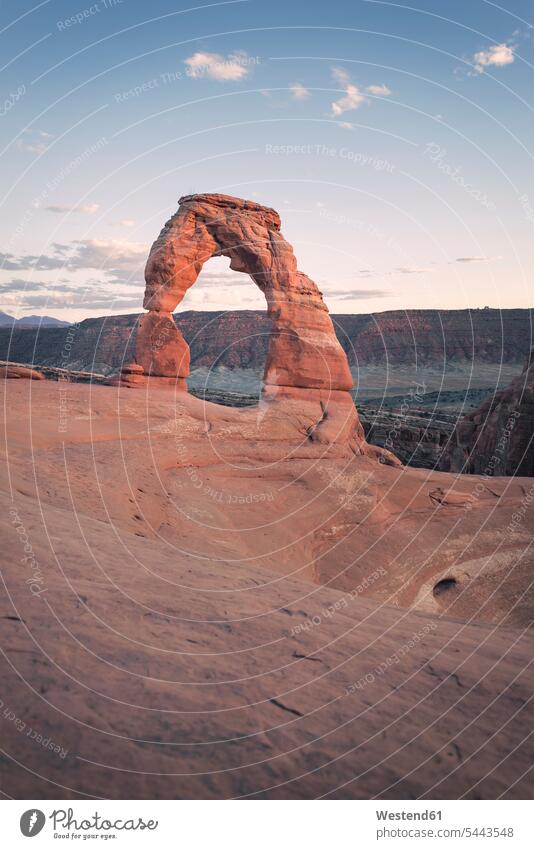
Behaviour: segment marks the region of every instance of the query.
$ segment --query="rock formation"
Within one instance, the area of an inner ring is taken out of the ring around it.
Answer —
[[[228,256],[232,270],[248,273],[265,295],[271,328],[265,368],[262,404],[266,407],[273,401],[279,414],[299,418],[304,426],[305,442],[322,452],[338,451],[372,457],[388,465],[402,465],[390,451],[368,444],[350,393],[353,383],[346,355],[337,338],[327,308],[315,283],[298,269],[292,249],[280,232],[280,218],[274,210],[246,200],[218,194],[183,196],[179,202],[179,210],[166,224],[151,249],[145,271],[146,284],[144,306],[149,311],[139,319],[133,360],[123,367],[120,378],[110,380],[110,384],[137,387],[187,389],[185,379],[189,373],[190,357],[189,346],[176,326],[173,311],[196,280],[205,262],[212,256]],[[260,408],[259,421],[265,418],[266,410]],[[281,426],[280,419],[274,422],[275,429]]]
[[[506,388],[496,393],[458,423],[456,430],[444,455],[441,466],[444,471],[460,471],[465,473],[489,476],[509,475],[534,476],[534,352],[533,348],[522,373]]]
[[[298,269],[292,248],[280,232],[280,219],[276,211],[253,202],[219,194],[199,194],[180,198],[178,212],[168,221],[151,249],[145,271],[146,286],[144,306],[149,312],[139,320],[134,363],[143,367],[146,376],[185,379],[189,372],[189,348],[173,320],[172,313],[197,278],[205,262],[213,256],[229,256],[231,270],[247,273],[264,293],[272,326],[264,375],[265,385],[336,391],[350,390],[353,384],[346,357],[337,339],[327,308],[315,283]]]
[[[2,363],[0,366],[0,379],[20,379],[41,380],[45,379],[44,375],[40,372],[34,369],[17,364],[11,363]]]

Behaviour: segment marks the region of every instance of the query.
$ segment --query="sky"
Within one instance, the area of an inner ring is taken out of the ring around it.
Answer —
[[[280,211],[283,234],[294,247],[300,269],[317,282],[332,313],[363,313],[414,308],[442,309],[532,307],[534,251],[534,35],[531,0],[390,2],[383,0],[305,1],[247,0],[213,3],[124,0],[40,0],[9,0],[0,4],[1,87],[0,106],[0,309],[13,315],[43,314],[69,321],[142,310],[143,269],[150,246],[184,194],[214,191],[249,198]],[[210,259],[178,309],[265,309],[264,297],[247,275],[229,271],[227,259]]]

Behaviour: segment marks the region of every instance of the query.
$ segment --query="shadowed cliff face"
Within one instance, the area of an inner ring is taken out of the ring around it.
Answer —
[[[448,311],[409,310],[374,314],[351,315],[331,314],[334,329],[351,365],[426,366],[442,369],[447,365],[477,368],[477,364],[523,364],[532,344],[531,314],[529,310],[506,310]],[[265,364],[271,323],[266,313],[244,310],[223,312],[189,311],[174,314],[174,319],[190,349],[192,367],[221,365],[231,368],[250,368],[261,372]],[[87,319],[77,324],[66,366],[105,373],[119,369],[133,354],[138,314]],[[63,328],[20,329],[14,330],[0,328],[0,359],[55,366],[61,366],[64,357],[62,353],[68,330]]]
[[[508,387],[496,393],[458,423],[455,433],[441,463],[442,470],[490,476],[511,475],[534,476],[534,348],[528,358],[524,370]]]

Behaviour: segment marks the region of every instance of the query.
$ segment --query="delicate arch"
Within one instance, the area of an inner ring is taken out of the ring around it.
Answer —
[[[337,390],[349,390],[353,384],[346,356],[337,339],[327,308],[315,283],[299,270],[292,248],[280,232],[280,217],[276,211],[253,202],[221,194],[197,194],[180,198],[178,211],[165,225],[151,249],[145,271],[146,284],[144,306],[149,312],[140,319],[137,333],[134,371],[158,377],[185,379],[189,372],[189,349],[171,315],[197,278],[205,261],[219,255],[230,257],[230,269],[248,273],[264,294],[272,327],[263,382],[270,385]]]

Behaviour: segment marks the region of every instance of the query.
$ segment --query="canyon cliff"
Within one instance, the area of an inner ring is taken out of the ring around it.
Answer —
[[[381,365],[428,366],[439,368],[492,363],[523,364],[533,343],[532,311],[524,309],[491,310],[409,310],[357,315],[331,314],[334,329],[352,367],[371,364]],[[0,329],[0,359],[54,366],[108,373],[117,370],[133,356],[139,314],[84,319],[70,328]],[[190,368],[221,366],[262,371],[265,366],[271,323],[265,311],[186,311],[173,314],[174,322],[190,347]],[[67,335],[72,336],[70,350],[64,351]]]
[[[528,358],[523,372],[504,389],[495,393],[472,412],[459,421],[442,459],[440,466],[443,470],[488,476],[511,475],[534,476],[534,348]]]

